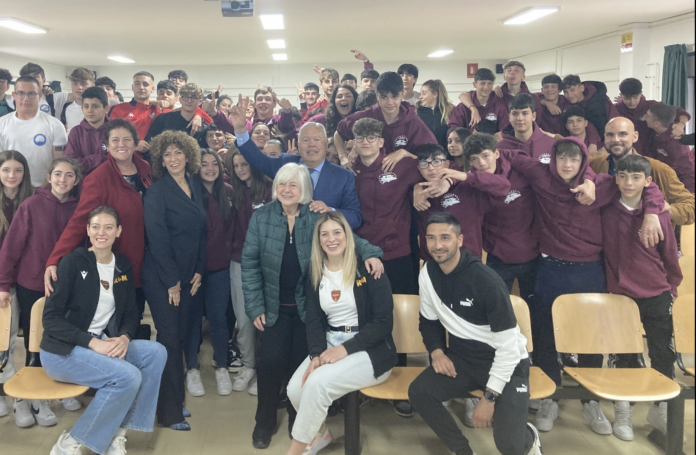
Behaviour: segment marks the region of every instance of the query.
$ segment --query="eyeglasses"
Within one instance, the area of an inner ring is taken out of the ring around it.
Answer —
[[[423,169],[427,169],[430,164],[434,168],[441,167],[445,160],[441,159],[434,159],[436,160],[428,161],[420,161],[418,164],[419,167]]]
[[[355,136],[354,139],[356,143],[359,143],[364,141],[365,139],[369,143],[374,143],[377,139],[381,137],[382,136],[374,135],[370,135],[368,136]]]
[[[27,98],[31,100],[37,99],[38,93],[33,91],[29,92],[18,91],[20,92],[15,92],[18,98],[22,99]]]
[[[194,101],[198,101],[200,98],[196,96],[181,96],[181,100],[184,101],[189,102]]]

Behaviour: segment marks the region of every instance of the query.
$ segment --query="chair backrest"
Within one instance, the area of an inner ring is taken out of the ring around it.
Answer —
[[[693,256],[683,256],[679,259],[679,263],[683,277],[682,281],[677,290],[677,296],[693,294],[696,293],[696,258]]]
[[[693,293],[688,295],[679,295],[673,304],[672,311],[674,332],[675,346],[677,353],[692,354],[696,353],[695,320],[695,313],[696,297]]]
[[[680,244],[682,253],[687,256],[692,256],[696,255],[696,228],[693,223],[689,225],[685,225],[681,226],[681,239]]]
[[[642,326],[638,306],[632,299],[622,295],[591,293],[585,294],[568,294],[559,296],[553,304],[552,310],[554,331],[557,352],[584,354],[619,354],[642,353],[644,349],[641,333]]]
[[[533,352],[533,346],[530,315],[529,309],[527,303],[521,297],[514,295],[510,295],[510,298],[520,331],[527,338],[527,352]]]
[[[9,303],[6,308],[0,308],[0,352],[4,352],[9,350],[11,329],[11,306]]]
[[[394,312],[394,323],[392,335],[395,343],[397,352],[404,354],[426,353],[427,349],[423,343],[423,339],[419,330],[420,298],[418,295],[393,294]]]
[[[45,297],[42,297],[35,302],[31,311],[29,343],[29,352],[39,352],[44,329],[43,328],[43,314],[45,303]]]

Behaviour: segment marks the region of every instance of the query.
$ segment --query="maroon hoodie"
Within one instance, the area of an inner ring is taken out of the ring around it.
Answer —
[[[445,212],[450,213],[455,216],[460,223],[463,237],[463,247],[480,258],[482,257],[483,242],[482,237],[482,228],[484,217],[494,209],[496,205],[501,204],[510,191],[510,182],[502,175],[491,174],[486,172],[469,171],[465,181],[456,183],[447,193],[442,196],[430,199],[430,208],[419,213],[418,225],[420,242],[420,257],[425,261],[432,259],[427,247],[426,233],[428,220],[434,213]]]
[[[551,159],[551,152],[556,142],[555,139],[545,135],[535,122],[533,128],[533,133],[529,140],[524,143],[515,137],[515,133],[512,125],[508,125],[503,131],[503,140],[498,143],[498,149],[519,150],[524,151],[526,155],[543,163],[548,164]]]
[[[409,231],[407,227],[411,225],[411,197],[413,186],[424,179],[418,169],[417,160],[407,157],[399,161],[390,172],[382,172],[382,162],[386,155],[383,148],[378,157],[369,167],[364,165],[359,158],[352,167],[356,173],[355,182],[363,219],[363,225],[355,232],[373,245],[380,247],[384,251],[384,261],[410,255]]]
[[[25,200],[23,204],[17,210],[0,253],[0,291],[9,292],[12,285],[16,283],[23,287],[34,291],[43,292],[45,265],[59,238],[72,216],[77,206],[78,200],[71,196],[62,204],[48,188],[37,188],[34,195]]]
[[[492,91],[485,106],[481,105],[476,95],[476,90],[469,91],[472,102],[477,109],[481,120],[489,120],[497,125],[497,131],[502,131],[505,126],[509,124],[509,115],[507,107],[502,99],[496,96]],[[449,131],[455,128],[460,127],[466,128],[473,132],[475,131],[475,127],[470,127],[469,123],[471,119],[471,111],[462,102],[452,111],[448,128]]]
[[[102,163],[106,161],[108,153],[104,140],[104,133],[108,119],[107,117],[104,124],[97,128],[92,127],[85,118],[77,125],[71,129],[65,151],[65,156],[76,159],[80,165],[85,176],[91,172]]]
[[[535,111],[537,116],[536,120],[538,124],[543,118],[543,113],[541,101],[540,97],[530,91],[525,81],[522,81],[520,85],[520,89],[519,93],[525,93],[531,95],[535,102]],[[514,95],[510,94],[508,84],[506,81],[501,87],[503,94],[502,99],[506,108],[509,111],[508,107]]]
[[[677,296],[677,288],[682,280],[682,273],[679,265],[677,244],[669,213],[665,212],[658,215],[665,238],[654,247],[646,248],[640,241],[639,237],[644,217],[644,210],[642,206],[634,210],[630,210],[618,199],[602,210],[601,220],[604,239],[604,260],[608,292],[615,294],[622,294],[635,299],[643,299],[657,296],[667,291]]]
[[[262,202],[258,204],[254,204],[251,198],[251,193],[248,187],[243,186],[244,195],[244,199],[241,205],[237,211],[232,238],[232,247],[231,258],[234,262],[241,263],[243,247],[250,220],[255,210],[272,201],[272,181],[267,181],[265,192]]]
[[[206,272],[214,272],[229,268],[232,251],[232,238],[235,221],[235,212],[232,207],[228,220],[224,220],[220,212],[220,205],[213,195],[204,188],[202,188],[206,201],[205,207],[206,211],[207,250],[206,255]],[[233,190],[229,184],[225,183],[223,188],[225,189],[224,202],[231,205]]]
[[[483,249],[501,260],[504,264],[519,264],[528,262],[539,256],[539,243],[535,226],[535,218],[536,196],[531,186],[521,174],[513,170],[510,163],[520,151],[514,150],[499,150],[500,156],[497,161],[495,174],[507,178],[510,184],[510,190],[503,203],[499,203],[484,218],[482,233],[483,237]]]
[[[696,185],[695,178],[695,168],[694,151],[688,146],[681,144],[679,140],[673,138],[671,132],[671,127],[664,132],[659,134],[652,130],[645,155],[663,162],[674,169],[679,179],[690,193],[694,194]]]
[[[569,186],[557,172],[554,146],[549,166],[522,154],[518,154],[512,161],[512,169],[523,175],[531,185],[537,196],[537,213],[541,227],[539,237],[541,253],[566,261],[577,262],[599,262],[602,243],[601,209],[621,196],[613,176],[606,174],[596,175],[589,166],[588,152],[585,144],[576,138],[570,137],[558,141],[556,146],[565,142],[573,142],[579,146],[583,153],[583,159],[578,173]],[[642,192],[647,214],[658,214],[664,206],[664,197],[655,184],[652,184]],[[596,186],[596,201],[589,206],[580,204],[570,189],[582,184],[585,179],[592,180]]]
[[[433,134],[424,123],[416,114],[415,107],[406,102],[402,101],[398,118],[392,124],[386,124],[379,105],[375,105],[373,108],[357,112],[340,121],[337,128],[337,131],[343,140],[347,141],[354,138],[352,128],[356,121],[362,118],[373,118],[380,121],[384,124],[382,135],[385,141],[384,146],[387,155],[399,149],[405,149],[411,153],[416,146],[428,143],[432,143],[437,144],[437,140]]]
[[[542,113],[541,118],[537,117],[536,122],[543,131],[555,134],[566,135],[568,134],[563,121],[563,114],[552,115],[546,105],[542,104],[541,111]],[[560,95],[557,101],[557,105],[564,113],[571,105],[563,95]],[[540,100],[544,98],[542,93],[536,93]]]
[[[5,203],[2,208],[5,218],[8,224],[8,231],[14,217],[14,201],[9,199],[5,199]],[[0,236],[0,249],[3,245],[8,232],[7,230],[2,234]]]

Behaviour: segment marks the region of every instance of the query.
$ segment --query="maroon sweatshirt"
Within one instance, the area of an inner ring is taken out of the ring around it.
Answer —
[[[681,144],[679,140],[673,138],[671,132],[671,127],[664,132],[659,134],[652,130],[645,155],[663,162],[673,168],[680,180],[689,192],[694,193],[696,184],[695,181],[695,168],[694,151],[688,146]]]
[[[14,201],[6,199],[4,204],[2,208],[5,218],[7,221],[10,227],[14,216]],[[9,230],[9,227],[7,231],[0,235],[0,249],[3,245],[6,237]]]
[[[261,203],[255,205],[252,200],[249,188],[245,186],[243,187],[244,195],[244,201],[241,206],[237,211],[232,236],[232,245],[231,258],[234,262],[241,263],[243,246],[251,217],[255,210],[272,201],[272,182],[268,180],[265,190],[265,194]]]
[[[634,145],[635,150],[640,154],[646,155],[652,131],[643,118],[652,106],[658,102],[654,100],[647,100],[641,94],[641,100],[636,108],[630,109],[625,105],[621,99],[614,105],[619,115],[627,118],[633,122],[635,129],[639,134],[638,140]],[[691,116],[683,109],[677,106],[677,116],[674,122],[679,122],[680,116],[685,116],[691,119]]]
[[[537,196],[537,214],[541,228],[539,235],[541,253],[563,260],[574,262],[592,262],[599,261],[602,248],[601,208],[608,205],[621,195],[613,177],[608,174],[596,175],[589,166],[588,152],[586,146],[576,138],[572,137],[560,140],[556,144],[572,141],[580,147],[584,155],[580,169],[572,184],[568,185],[557,172],[554,147],[549,166],[522,154],[518,154],[512,161],[512,168],[524,176],[531,185]],[[664,205],[664,197],[655,184],[652,184],[642,192],[647,214],[658,214]],[[570,189],[582,184],[586,178],[595,182],[596,188],[596,201],[589,206],[580,204]]]
[[[406,102],[402,102],[397,120],[391,124],[386,124],[379,105],[367,110],[357,112],[340,121],[336,130],[345,142],[354,138],[352,128],[356,121],[362,118],[373,118],[384,123],[382,135],[385,141],[384,146],[387,155],[399,149],[405,149],[411,153],[416,146],[428,143],[433,143],[437,144],[437,140],[433,134],[424,123],[416,114],[415,107]]]
[[[203,188],[203,192],[206,196],[206,228],[207,234],[206,271],[213,272],[229,268],[232,251],[232,238],[235,222],[235,212],[232,207],[229,218],[225,222],[220,213],[220,205],[213,195]],[[233,190],[229,184],[225,183],[225,201],[223,202],[231,205]]]
[[[510,191],[510,183],[504,176],[483,172],[469,171],[465,181],[456,183],[445,195],[428,200],[431,205],[428,210],[419,212],[418,224],[420,243],[420,257],[425,261],[432,259],[427,247],[426,233],[428,220],[434,213],[445,212],[450,213],[455,216],[460,223],[463,236],[463,246],[481,259],[483,250],[482,229],[484,217],[494,209],[497,204],[501,204]]]
[[[536,122],[543,131],[555,134],[568,135],[563,120],[563,114],[556,115],[552,115],[546,105],[542,104],[541,110],[542,114],[540,119],[538,115],[536,121]],[[564,113],[571,105],[563,95],[559,95],[557,105]],[[536,93],[540,100],[544,98],[542,93]]]
[[[665,212],[658,215],[665,238],[654,247],[646,248],[640,240],[639,234],[644,218],[644,210],[642,206],[634,210],[629,210],[619,199],[603,209],[601,218],[604,241],[604,260],[608,292],[615,294],[621,294],[636,299],[641,299],[655,297],[667,291],[673,295],[677,295],[677,288],[682,280],[682,273],[679,265],[677,244],[669,213]]]
[[[521,174],[513,170],[510,163],[520,151],[514,150],[498,150],[501,157],[497,160],[495,174],[507,178],[510,184],[510,190],[503,203],[499,203],[485,216],[482,230],[484,250],[500,259],[504,264],[519,264],[528,262],[539,256],[539,243],[535,226],[535,220],[536,196],[531,186]]]
[[[543,163],[548,164],[551,159],[551,152],[557,140],[544,134],[535,122],[533,126],[533,133],[529,140],[524,143],[515,137],[515,133],[512,125],[508,125],[503,131],[503,140],[498,143],[498,149],[519,150],[524,151],[526,155]]]
[[[485,106],[481,105],[476,95],[476,90],[469,91],[472,102],[477,109],[481,120],[489,120],[497,125],[497,131],[502,131],[504,127],[509,124],[509,115],[508,110],[503,100],[497,96],[492,91]],[[448,130],[460,127],[466,128],[473,132],[475,131],[475,127],[469,127],[469,123],[471,119],[471,111],[461,102],[452,112],[448,126]]]
[[[543,117],[543,113],[541,101],[540,97],[530,91],[525,81],[522,81],[520,87],[520,93],[525,93],[531,95],[535,102],[536,122],[539,123]],[[515,95],[510,94],[508,84],[506,81],[501,87],[503,94],[502,100],[503,100],[505,108],[508,109],[510,102]]]
[[[108,117],[103,125],[98,128],[93,128],[85,118],[76,126],[71,129],[65,151],[65,156],[76,159],[80,165],[85,176],[91,172],[102,163],[106,161],[108,153],[106,145],[104,143],[104,134]]]
[[[383,261],[389,260],[410,255],[409,227],[411,224],[411,197],[413,186],[424,179],[418,169],[417,160],[407,157],[399,161],[390,172],[382,172],[382,161],[387,156],[383,148],[378,157],[369,167],[364,165],[361,160],[357,159],[353,167],[356,173],[355,182],[363,219],[363,225],[355,232],[373,245],[380,247],[384,253]]]
[[[16,283],[30,290],[44,292],[44,275],[46,262],[77,207],[78,200],[70,196],[67,201],[62,203],[53,195],[50,189],[44,188],[37,188],[35,194],[27,199],[17,210],[0,253],[0,291],[9,292],[11,286]]]

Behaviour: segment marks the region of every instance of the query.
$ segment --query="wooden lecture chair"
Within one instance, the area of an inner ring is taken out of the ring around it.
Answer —
[[[694,294],[684,295],[680,294],[675,301],[672,308],[675,347],[678,357],[677,363],[683,372],[693,377],[696,376],[695,369],[692,367],[688,368],[684,367],[680,354],[696,354],[695,312],[696,298]]]
[[[689,225],[682,225],[681,228],[680,244],[682,253],[686,256],[692,256],[696,255],[696,224],[693,223]]]
[[[11,328],[11,305],[7,305],[7,308],[0,308],[0,371],[1,373],[7,364],[11,355],[9,351]],[[1,395],[0,399],[2,399]]]
[[[696,264],[695,266],[696,258],[693,256],[683,256],[679,259],[679,263],[683,277],[682,281],[677,290],[677,296],[683,296],[696,293]]]

